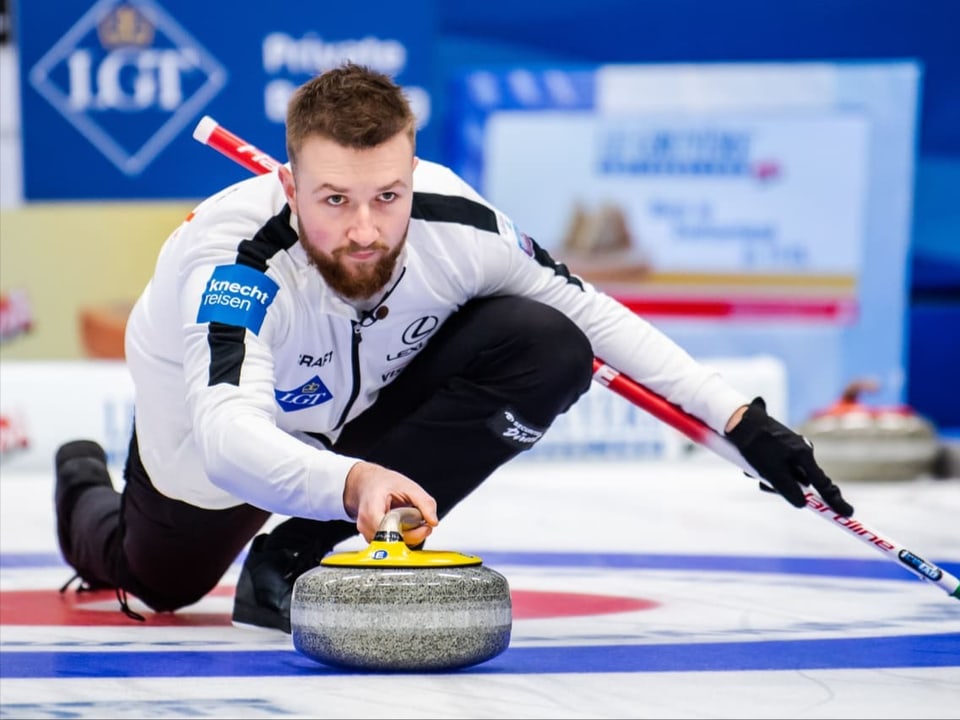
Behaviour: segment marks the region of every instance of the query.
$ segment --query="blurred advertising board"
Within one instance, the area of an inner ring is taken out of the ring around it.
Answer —
[[[697,356],[773,355],[786,364],[792,420],[799,421],[833,401],[852,378],[868,376],[880,381],[882,400],[901,401],[906,287],[919,69],[912,62],[679,65],[617,65],[583,69],[543,68],[475,69],[459,74],[451,104],[455,117],[452,165],[524,231],[582,278],[607,291],[662,328]]]
[[[64,361],[5,361],[0,367],[0,466],[3,471],[52,471],[55,452],[62,443],[77,439],[91,439],[103,445],[113,470],[122,470],[133,427],[133,384],[123,360],[102,360]]]
[[[245,176],[245,171],[197,144],[190,135],[202,115],[210,115],[273,156],[285,160],[284,125],[287,100],[295,88],[318,73],[349,58],[392,75],[405,88],[419,120],[421,150],[428,152],[433,141],[431,60],[434,34],[433,0],[409,0],[401,4],[375,0],[361,4],[338,4],[334,9],[322,3],[197,2],[181,0],[58,0],[56,12],[44,1],[18,4],[24,180],[25,200],[199,198]]]

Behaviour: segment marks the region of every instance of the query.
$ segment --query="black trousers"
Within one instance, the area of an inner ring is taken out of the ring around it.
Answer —
[[[592,349],[586,337],[566,316],[542,304],[524,298],[504,296],[472,300],[451,317],[396,380],[386,387],[370,409],[346,425],[332,449],[389,467],[415,480],[436,498],[441,518],[478,487],[492,472],[524,450],[588,389],[592,376]],[[153,486],[140,461],[137,436],[133,435],[124,473],[125,483],[122,493],[98,486],[78,499],[70,524],[75,558],[66,558],[86,580],[131,592],[156,611],[170,611],[194,603],[213,589],[245,546],[269,518],[269,512],[246,504],[223,510],[206,510],[162,495]],[[337,543],[358,533],[354,523],[291,518],[277,526],[267,539],[267,547],[290,547],[322,554]]]

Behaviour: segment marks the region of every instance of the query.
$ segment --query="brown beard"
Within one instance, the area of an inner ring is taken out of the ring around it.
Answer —
[[[379,242],[363,247],[353,244],[336,250],[331,254],[322,253],[310,247],[306,241],[306,234],[298,219],[298,225],[300,241],[310,261],[330,288],[343,298],[350,300],[364,300],[370,298],[386,286],[393,274],[399,256],[406,242],[406,231],[400,243],[391,251],[384,253],[373,266],[351,270],[341,261],[341,257],[348,253],[364,250],[387,250],[387,246]]]

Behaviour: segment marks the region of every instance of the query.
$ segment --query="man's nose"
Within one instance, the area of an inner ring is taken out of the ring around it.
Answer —
[[[377,240],[378,234],[371,210],[368,206],[362,205],[357,208],[352,225],[349,239],[354,242],[361,245],[369,245]]]

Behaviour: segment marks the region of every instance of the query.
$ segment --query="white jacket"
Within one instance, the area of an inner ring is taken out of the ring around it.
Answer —
[[[471,297],[495,294],[523,295],[547,303],[568,315],[591,340],[594,354],[720,431],[734,410],[748,400],[640,317],[543,257],[535,259],[532,241],[448,168],[421,160],[414,171],[414,200],[407,244],[385,298],[369,314],[333,294],[306,258],[276,173],[258,176],[229,187],[201,203],[162,246],[153,276],[128,319],[124,353],[135,384],[135,421],[142,461],[155,486],[166,495],[207,509],[224,508],[247,502],[274,513],[317,519],[348,519],[341,501],[345,476],[357,459],[335,454],[307,433],[321,434],[334,442],[343,424],[374,403],[380,390],[409,363],[440,324]]]

